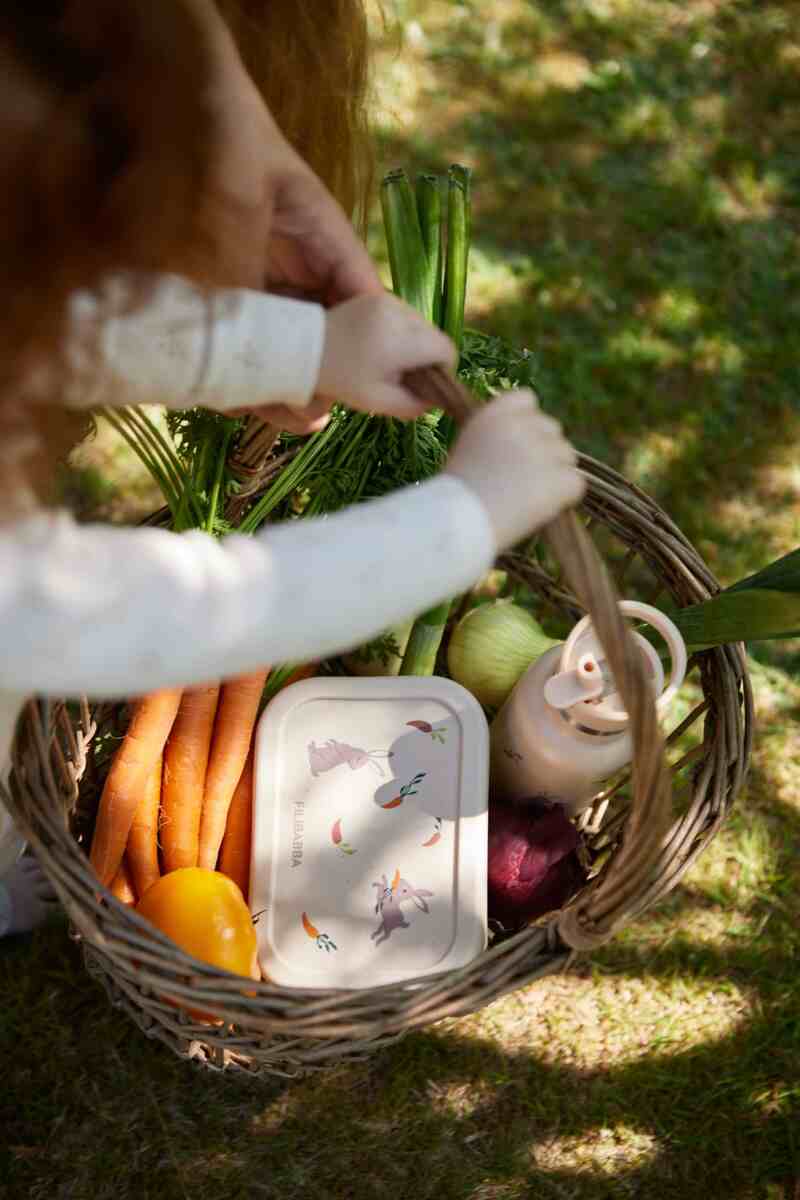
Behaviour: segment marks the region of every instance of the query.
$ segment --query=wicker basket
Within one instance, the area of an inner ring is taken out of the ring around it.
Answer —
[[[99,885],[78,840],[90,824],[103,776],[102,733],[121,718],[119,708],[37,701],[27,705],[15,746],[7,801],[62,900],[83,947],[87,968],[105,987],[113,1004],[126,1011],[147,1035],[208,1066],[287,1075],[363,1054],[442,1018],[471,1013],[504,994],[564,968],[575,951],[591,950],[670,891],[718,830],[741,785],[749,760],[753,712],[743,648],[726,646],[704,652],[689,663],[703,698],[663,742],[643,664],[617,608],[617,592],[594,544],[597,539],[626,596],[637,595],[652,603],[662,595],[679,605],[695,603],[718,591],[717,583],[688,541],[653,501],[613,471],[588,458],[580,459],[589,488],[580,513],[560,517],[545,533],[555,566],[540,552],[505,554],[498,565],[536,590],[546,604],[572,620],[590,611],[631,720],[635,762],[582,814],[581,823],[593,871],[588,883],[565,909],[514,935],[497,935],[487,952],[462,969],[415,981],[355,991],[281,990],[267,984],[248,984],[189,957]],[[462,417],[466,394],[445,377],[426,372],[415,386]],[[184,998],[191,1010],[218,1012],[224,1025],[201,1024],[162,997]],[[259,437],[259,453],[269,454],[271,438]],[[687,752],[682,744],[693,729],[696,744]]]

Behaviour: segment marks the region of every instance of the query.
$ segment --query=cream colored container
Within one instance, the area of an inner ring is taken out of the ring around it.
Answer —
[[[540,798],[562,804],[572,815],[586,807],[607,779],[630,762],[633,750],[629,722],[590,619],[586,617],[576,625],[566,642],[547,651],[524,674],[492,723],[492,793],[499,798],[518,801]],[[621,601],[622,614],[650,625],[660,634],[669,650],[672,666],[668,684],[658,653],[642,635],[634,631],[633,637],[650,675],[657,712],[663,718],[668,712],[684,679],[687,663],[686,647],[677,628],[659,609],[634,601]]]
[[[377,986],[466,965],[485,948],[487,935],[486,896],[488,776],[488,726],[478,702],[461,686],[441,677],[351,678],[327,677],[303,681],[286,689],[270,703],[261,720],[256,739],[250,909],[256,914],[260,964],[269,979],[280,986],[313,988]]]

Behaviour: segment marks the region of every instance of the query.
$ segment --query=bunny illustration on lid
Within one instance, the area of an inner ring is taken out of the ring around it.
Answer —
[[[576,625],[566,642],[549,650],[528,669],[492,724],[492,788],[497,797],[520,801],[538,796],[560,803],[574,813],[589,804],[603,782],[631,761],[632,748],[629,720],[589,616]],[[672,662],[668,682],[658,652],[643,635],[634,631],[633,638],[646,663],[660,717],[668,711],[684,679],[687,665],[686,646],[674,623],[655,607],[633,601],[622,601],[621,612],[651,626],[664,638]]]
[[[388,984],[464,966],[484,949],[487,938],[487,890],[489,731],[482,709],[471,694],[451,680],[439,677],[358,677],[321,676],[288,686],[271,701],[260,720],[254,759],[254,797],[250,903],[260,916],[256,927],[261,965],[269,980],[282,987],[355,988]]]

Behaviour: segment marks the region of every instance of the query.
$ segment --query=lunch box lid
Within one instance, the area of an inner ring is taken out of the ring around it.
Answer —
[[[272,700],[261,718],[256,736],[250,905],[256,917],[260,964],[269,980],[280,986],[327,988],[376,986],[464,966],[485,948],[487,935],[486,901],[489,739],[487,721],[477,700],[461,686],[443,677],[350,678],[330,676],[304,680],[287,688]]]

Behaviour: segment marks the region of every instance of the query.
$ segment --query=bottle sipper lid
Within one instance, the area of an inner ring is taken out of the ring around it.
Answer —
[[[576,724],[598,733],[622,732],[628,725],[628,714],[623,707],[601,645],[594,630],[590,617],[586,617],[576,625],[563,647],[558,671],[544,684],[545,701],[552,707],[563,711],[569,710],[570,717]],[[672,702],[685,677],[687,662],[686,645],[675,624],[663,613],[652,606],[635,601],[622,601],[619,606],[622,613],[650,625],[662,635],[670,651],[671,669],[669,683],[665,685],[665,673],[657,651],[642,635],[634,631],[632,635],[645,661],[652,683],[658,713],[662,716]]]

